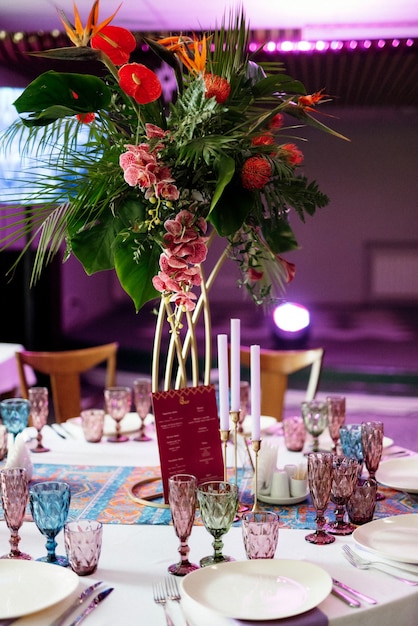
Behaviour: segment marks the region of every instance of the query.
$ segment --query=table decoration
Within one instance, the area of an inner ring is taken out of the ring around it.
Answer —
[[[330,594],[332,587],[332,578],[323,568],[304,560],[276,559],[256,559],[225,563],[204,568],[195,572],[181,580],[184,595],[221,615],[237,619],[261,621],[287,618],[304,613],[317,606]]]
[[[3,468],[0,472],[0,487],[1,499],[5,521],[10,531],[10,552],[0,557],[2,559],[18,559],[29,560],[32,558],[29,554],[22,552],[19,548],[20,539],[19,530],[23,522],[28,498],[28,477],[25,468]]]
[[[369,481],[375,481],[375,475],[381,459],[383,450],[383,443],[384,429],[383,422],[379,421],[369,421],[361,423],[361,439],[364,462],[369,473]],[[384,496],[381,492],[377,491],[376,496],[377,500],[381,500]]]
[[[30,404],[29,400],[22,398],[10,398],[0,401],[0,415],[5,426],[6,426],[8,433],[12,434],[15,441],[17,435],[21,433],[28,425],[30,410]]]
[[[67,483],[54,481],[45,482],[32,484],[29,489],[29,501],[31,513],[34,521],[38,529],[47,539],[46,543],[47,555],[36,560],[68,568],[69,562],[67,557],[56,554],[57,541],[54,539],[63,528],[68,515],[71,497],[71,492],[70,487]]]
[[[294,265],[281,256],[299,246],[289,220],[291,210],[303,221],[328,203],[328,197],[299,171],[304,155],[293,141],[298,129],[307,125],[345,139],[314,116],[318,106],[332,100],[323,90],[308,95],[302,83],[285,74],[281,63],[257,63],[257,54],[249,54],[249,28],[242,10],[230,14],[212,34],[164,37],[156,41],[142,36],[152,55],[163,60],[177,85],[172,103],[164,101],[161,81],[149,64],[129,60],[137,45],[134,35],[124,28],[109,25],[118,13],[99,21],[99,0],[94,2],[85,27],[75,5],[74,26],[62,10],[58,14],[73,46],[32,53],[64,64],[66,60],[104,64],[105,78],[87,73],[47,71],[33,80],[14,104],[21,119],[6,131],[3,143],[6,153],[13,150],[17,140],[30,170],[25,176],[31,181],[33,191],[26,196],[24,208],[19,197],[4,198],[13,208],[8,224],[12,233],[4,237],[5,246],[24,239],[24,254],[35,241],[36,251],[31,283],[36,282],[46,264],[65,247],[65,258],[74,254],[88,274],[113,269],[123,288],[132,299],[137,311],[148,301],[160,297],[152,365],[153,391],[158,389],[162,336],[167,327],[170,332],[164,375],[164,389],[187,385],[186,361],[190,355],[193,386],[199,382],[196,329],[202,311],[205,325],[204,384],[210,384],[211,346],[209,291],[226,258],[234,259],[240,271],[239,286],[247,289],[255,303],[274,301],[294,275]],[[218,235],[226,244],[210,271],[203,273],[208,247]],[[41,163],[52,171],[46,177],[38,167]]]
[[[64,568],[53,568],[48,564],[36,561],[4,560],[0,562],[0,584],[3,596],[8,601],[0,603],[0,619],[18,618],[35,613],[60,602],[66,599],[78,588],[79,578],[72,570]]]

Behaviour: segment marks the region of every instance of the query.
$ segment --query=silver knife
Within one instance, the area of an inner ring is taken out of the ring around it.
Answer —
[[[69,616],[69,615],[73,613],[75,609],[79,607],[86,599],[90,597],[93,593],[102,583],[102,581],[99,581],[85,589],[74,601],[65,611],[50,624],[50,626],[61,626]]]
[[[112,592],[114,588],[107,588],[98,594],[88,606],[84,610],[69,626],[78,626],[82,620],[94,610],[101,602],[103,600]]]
[[[334,585],[333,585],[331,593],[336,596],[350,606],[350,607],[357,608],[361,607],[361,603],[352,597],[347,594],[342,590],[336,586]]]
[[[361,592],[356,590],[342,582],[333,578],[332,581],[334,585],[342,589],[364,601],[372,605],[378,604],[377,603],[377,601],[373,598]]]

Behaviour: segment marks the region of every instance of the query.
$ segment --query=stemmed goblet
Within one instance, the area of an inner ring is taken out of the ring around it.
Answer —
[[[364,458],[363,455],[362,443],[361,424],[345,424],[340,427],[340,439],[343,456],[357,459],[358,463],[358,477],[360,478],[362,471]]]
[[[369,482],[373,482],[377,484],[375,477],[376,472],[379,466],[383,450],[383,443],[384,427],[382,422],[378,421],[369,421],[361,423],[361,442],[364,461],[369,474]],[[384,494],[377,492],[376,495],[376,500],[381,500],[385,498]]]
[[[25,468],[5,468],[0,471],[0,479],[1,497],[5,521],[10,531],[10,552],[0,558],[5,559],[20,559],[31,560],[31,556],[20,551],[18,547],[20,541],[19,530],[22,525],[28,500],[28,480]]]
[[[327,533],[325,529],[326,520],[324,514],[326,508],[330,497],[333,473],[333,454],[329,452],[318,452],[314,453],[310,453],[307,458],[308,466],[308,481],[311,498],[316,511],[316,531],[305,536],[305,540],[316,545],[324,545],[329,544],[335,541],[335,537]]]
[[[3,422],[6,427],[8,432],[13,434],[14,438],[28,426],[28,423],[30,411],[30,404],[29,400],[21,398],[11,398],[0,401],[0,411]]]
[[[333,444],[332,451],[337,454],[337,448],[340,437],[340,427],[345,423],[346,413],[346,399],[342,396],[327,396],[326,400],[328,407],[328,428]]]
[[[358,463],[357,459],[343,456],[334,456],[330,500],[336,505],[335,510],[335,521],[326,523],[326,530],[332,534],[341,535],[347,535],[352,533],[356,527],[350,523],[343,520],[346,512],[346,505],[354,490],[358,479]]]
[[[133,439],[136,441],[149,441],[152,439],[145,434],[145,425],[144,421],[150,411],[151,405],[151,396],[152,386],[151,379],[147,378],[139,378],[134,380],[133,384],[134,392],[134,402],[137,413],[140,419],[140,427],[139,434]]]
[[[48,416],[48,391],[47,387],[33,387],[28,390],[28,394],[30,405],[30,413],[32,424],[37,430],[37,446],[30,451],[38,453],[48,452],[50,450],[42,445],[42,435],[41,430],[46,425]]]
[[[328,424],[328,406],[326,402],[312,400],[314,401],[310,401],[302,402],[301,406],[301,410],[306,430],[313,438],[312,452],[319,452],[319,437],[325,430]]]
[[[214,538],[212,545],[214,549],[213,555],[204,557],[200,560],[200,566],[203,567],[218,563],[232,561],[231,557],[224,555],[222,551],[223,547],[222,537],[229,531],[236,515],[238,504],[238,487],[234,484],[222,481],[209,481],[200,485],[197,490],[197,497],[200,508],[201,518],[206,529]]]
[[[67,483],[55,481],[47,481],[32,485],[29,489],[29,499],[30,507],[33,519],[38,529],[47,539],[46,543],[47,555],[36,560],[55,564],[66,567],[69,565],[68,557],[56,555],[56,549],[57,543],[54,539],[63,528],[67,519],[71,497],[70,487]]]
[[[168,567],[168,571],[173,575],[183,576],[199,568],[199,566],[190,562],[188,558],[190,549],[188,545],[188,539],[191,533],[195,518],[197,499],[197,481],[196,477],[190,474],[177,474],[168,478],[168,499],[174,528],[177,536],[180,540],[179,553],[181,558],[180,562],[173,564]]]
[[[111,435],[107,440],[116,443],[129,441],[129,437],[121,433],[121,422],[125,416],[130,410],[132,402],[132,392],[129,387],[118,386],[114,387],[105,388],[104,394],[106,407],[106,411],[115,422],[116,424],[116,431],[115,435]]]

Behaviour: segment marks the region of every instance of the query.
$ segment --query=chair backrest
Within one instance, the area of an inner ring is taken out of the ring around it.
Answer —
[[[74,350],[53,352],[38,352],[22,350],[16,353],[16,357],[22,397],[28,398],[28,387],[24,365],[29,365],[36,371],[45,375],[49,376],[51,388],[53,405],[56,422],[62,422],[69,418],[80,415],[81,407],[81,384],[80,375],[84,372],[93,368],[106,361],[106,380],[105,385],[108,387],[116,385],[116,357],[119,344],[115,342],[103,345]]]
[[[273,416],[278,420],[282,420],[285,395],[288,385],[288,376],[311,365],[305,400],[309,401],[315,398],[322,366],[322,360],[324,352],[322,348],[301,350],[274,350],[260,349],[261,414],[269,416]],[[241,347],[241,363],[250,368],[250,348]]]

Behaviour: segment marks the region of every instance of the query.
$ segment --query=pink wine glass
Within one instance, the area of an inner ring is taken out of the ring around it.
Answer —
[[[108,437],[107,441],[116,443],[129,441],[129,437],[121,433],[121,422],[125,416],[130,410],[132,402],[132,390],[128,387],[111,387],[104,390],[106,410],[109,415],[116,423],[116,434]]]
[[[377,470],[379,466],[383,450],[383,446],[384,426],[382,422],[378,421],[370,421],[361,423],[361,442],[364,460],[369,476],[369,481],[377,483],[375,476]],[[377,492],[376,495],[376,500],[381,500],[385,498],[384,494]]]
[[[329,544],[335,541],[335,537],[327,533],[325,529],[326,520],[324,514],[326,508],[330,497],[333,473],[333,454],[329,452],[318,452],[314,453],[310,453],[307,458],[308,466],[308,481],[311,498],[316,511],[316,531],[305,536],[306,541],[319,545],[324,545]]]
[[[188,474],[178,474],[168,478],[168,499],[174,528],[177,536],[180,540],[179,554],[180,554],[180,562],[173,564],[168,567],[168,571],[172,574],[179,576],[183,576],[199,568],[199,566],[190,562],[188,557],[190,549],[188,545],[188,539],[190,536],[195,518],[197,499],[197,480],[195,476]]]
[[[329,433],[333,443],[332,451],[336,454],[340,436],[340,427],[345,424],[346,414],[346,399],[342,396],[329,396],[326,398],[328,409],[328,425]]]
[[[28,490],[28,482],[27,473],[24,468],[5,468],[0,471],[0,479],[1,497],[5,521],[10,531],[10,544],[11,548],[9,553],[0,558],[31,560],[31,556],[20,551],[18,547],[20,541],[19,530],[23,522],[29,495]]]
[[[326,523],[326,530],[332,534],[341,535],[347,535],[352,533],[356,527],[351,523],[344,521],[346,510],[346,505],[354,490],[357,482],[359,464],[358,459],[341,456],[334,456],[333,463],[333,470],[330,499],[335,505],[335,521]]]
[[[145,425],[144,421],[151,409],[151,396],[152,386],[151,379],[147,378],[139,378],[133,381],[134,395],[134,402],[137,413],[140,419],[140,427],[139,434],[133,439],[136,441],[149,441],[152,439],[145,434]]]
[[[41,430],[47,423],[49,403],[48,402],[48,389],[45,387],[33,387],[28,390],[28,397],[30,404],[30,413],[32,424],[37,429],[37,446],[30,451],[37,453],[41,453],[50,451],[42,443],[42,435]]]

